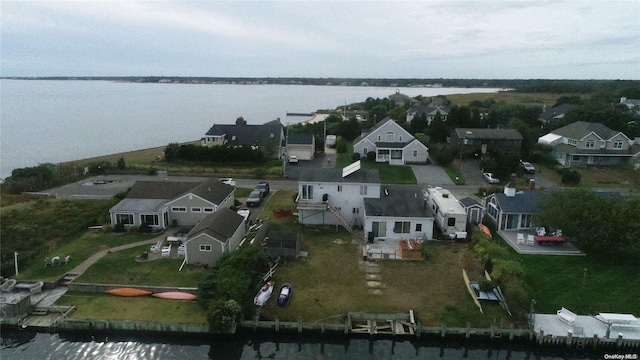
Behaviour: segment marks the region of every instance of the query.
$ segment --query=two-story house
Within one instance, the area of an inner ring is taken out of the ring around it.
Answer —
[[[428,148],[399,125],[392,119],[387,117],[375,125],[367,131],[361,133],[359,137],[354,140],[354,153],[358,153],[362,158],[366,157],[369,152],[375,152],[376,155],[375,162],[387,162],[392,165],[402,165],[408,163],[423,163],[427,162],[428,154]]]
[[[474,153],[485,154],[494,151],[506,151],[519,152],[522,146],[523,136],[515,129],[497,129],[475,128],[456,128],[451,132],[450,139],[450,144],[453,149],[461,151],[465,153]]]
[[[231,207],[234,203],[234,188],[216,179],[208,179],[201,182],[146,181],[136,181],[125,198],[110,209],[110,216],[112,227],[119,223],[129,227],[137,227],[144,223],[153,229],[160,230],[171,226],[194,225],[208,215],[215,213],[218,209]]]
[[[429,126],[437,114],[439,114],[444,122],[446,121],[449,113],[451,110],[449,106],[445,105],[443,99],[436,99],[427,105],[420,104],[411,106],[407,111],[406,121],[411,122],[414,117],[418,116],[425,115],[427,122]]]
[[[298,186],[298,220],[300,224],[319,225],[341,225],[348,229],[354,226],[362,226],[364,222],[364,198],[380,198],[380,178],[377,170],[365,170],[359,169],[359,161],[344,169],[309,168],[301,171]]]
[[[585,165],[610,166],[622,164],[640,156],[640,141],[633,141],[620,131],[613,130],[599,123],[578,121],[555,130],[539,138],[537,143],[548,145],[552,148],[552,156],[561,164],[566,167]]]
[[[284,140],[284,129],[279,118],[260,125],[248,125],[246,121],[240,116],[234,125],[228,124],[214,124],[201,139],[201,145],[209,147],[224,145],[235,146],[249,146],[256,149],[269,145],[273,148],[271,150],[273,158],[281,158],[283,152]]]

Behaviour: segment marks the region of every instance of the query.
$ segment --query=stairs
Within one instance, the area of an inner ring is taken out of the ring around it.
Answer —
[[[68,273],[66,274],[65,274],[62,280],[61,285],[64,286],[68,285],[71,282],[77,278],[81,274]]]
[[[341,224],[348,232],[353,233],[353,227],[349,223],[336,208],[332,207],[328,202],[326,204],[329,211],[338,219]]]

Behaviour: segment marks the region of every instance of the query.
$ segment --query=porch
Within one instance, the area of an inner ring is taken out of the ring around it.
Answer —
[[[498,233],[514,250],[520,254],[554,255],[582,256],[586,255],[569,242],[565,241],[561,243],[543,245],[534,241],[532,245],[527,245],[527,243],[518,243],[518,233],[523,234],[525,238],[529,235],[534,236],[536,231],[533,229],[527,230],[521,229],[519,230],[499,230]]]

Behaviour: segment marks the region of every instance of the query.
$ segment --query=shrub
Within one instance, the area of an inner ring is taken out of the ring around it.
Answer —
[[[372,162],[376,160],[376,152],[373,151],[369,151],[366,155],[367,160]]]
[[[146,223],[142,223],[139,228],[139,232],[144,233],[150,233],[151,231],[151,227]]]
[[[214,300],[209,303],[207,318],[209,323],[210,332],[233,332],[235,329],[236,322],[241,319],[241,308],[235,300]]]
[[[580,173],[575,170],[571,170],[564,168],[560,171],[561,176],[561,180],[563,184],[571,184],[576,185],[580,183],[581,177]]]
[[[361,153],[354,152],[351,157],[352,161],[354,161],[354,162],[359,160],[363,157],[359,154]]]
[[[117,233],[122,233],[126,231],[125,226],[123,223],[118,223],[113,226],[113,231]]]

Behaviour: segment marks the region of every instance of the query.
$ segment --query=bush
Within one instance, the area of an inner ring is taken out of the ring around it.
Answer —
[[[366,154],[366,156],[367,160],[372,162],[376,160],[376,152],[372,151],[371,151]]]
[[[151,231],[151,227],[146,223],[142,223],[139,228],[139,232],[144,233],[150,233]]]
[[[356,152],[354,153],[353,153],[351,157],[353,162],[360,160],[362,158],[360,154]]]
[[[580,183],[581,177],[580,173],[575,170],[571,170],[564,168],[560,171],[561,176],[561,180],[563,184],[569,184],[576,185]]]
[[[241,308],[235,300],[230,300],[226,301],[222,300],[214,300],[209,303],[207,318],[209,323],[210,332],[233,332],[238,321],[241,317]]]
[[[118,223],[113,226],[113,231],[117,233],[122,233],[126,231],[125,226],[123,223]]]

